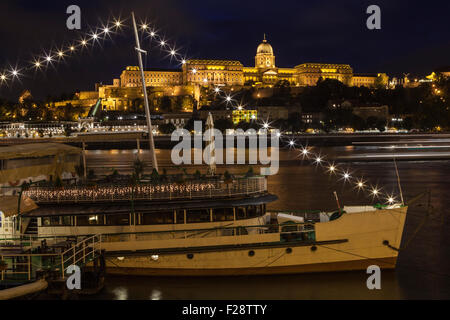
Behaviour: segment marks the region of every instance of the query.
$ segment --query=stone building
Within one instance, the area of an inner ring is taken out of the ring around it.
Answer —
[[[150,69],[144,71],[145,80],[150,93],[150,99],[156,99],[163,96],[174,96],[189,95],[199,102],[200,94],[200,87],[207,86],[234,88],[238,89],[246,85],[255,85],[258,89],[257,94],[258,98],[262,98],[262,89],[267,88],[273,88],[278,82],[283,81],[289,84],[293,89],[301,89],[306,86],[315,86],[320,79],[336,79],[349,86],[364,86],[373,87],[382,78],[383,83],[389,83],[386,74],[364,75],[353,74],[353,70],[349,64],[312,63],[304,63],[291,68],[277,67],[274,50],[264,35],[264,39],[257,47],[254,66],[246,67],[240,62],[236,60],[192,59],[183,62],[181,69]],[[98,99],[102,99],[102,107],[113,110],[127,110],[136,100],[143,97],[139,66],[128,66],[121,74],[119,79],[113,79],[113,85],[100,86],[98,90]],[[190,109],[183,109],[184,112]]]
[[[226,86],[242,86],[247,83],[258,84],[264,86],[272,86],[277,82],[285,80],[292,86],[314,86],[319,79],[336,79],[349,86],[374,86],[377,78],[382,77],[387,86],[386,74],[354,75],[351,66],[347,64],[313,63],[304,63],[291,68],[281,68],[277,67],[273,48],[264,36],[263,42],[258,45],[255,58],[255,66],[245,67],[241,62],[234,60],[193,59],[185,61],[181,69],[170,70],[158,69],[144,71],[146,83],[148,87],[201,85]],[[139,87],[141,82],[139,68],[135,66],[129,66],[122,73],[120,77],[120,87]]]

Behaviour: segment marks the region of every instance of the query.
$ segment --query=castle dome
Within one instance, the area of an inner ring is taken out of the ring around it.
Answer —
[[[262,43],[258,46],[257,50],[257,54],[268,54],[273,55],[273,49],[271,45],[267,42],[265,35],[264,34],[264,38]]]

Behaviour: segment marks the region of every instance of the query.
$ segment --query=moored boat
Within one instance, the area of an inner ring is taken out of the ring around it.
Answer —
[[[35,201],[40,207],[23,215],[24,223],[35,221],[38,231],[34,238],[37,244],[44,239],[49,243],[69,238],[78,241],[91,235],[100,235],[101,247],[105,252],[107,273],[177,276],[276,274],[366,269],[370,265],[377,265],[383,268],[394,268],[402,236],[407,207],[399,204],[384,206],[351,206],[335,212],[304,215],[287,213],[281,214],[267,212],[266,203],[276,200],[275,196],[267,192],[266,176],[236,179],[231,184],[220,180],[187,182],[182,185],[178,184],[103,186],[90,187],[68,186],[64,188],[31,187],[23,194]]]

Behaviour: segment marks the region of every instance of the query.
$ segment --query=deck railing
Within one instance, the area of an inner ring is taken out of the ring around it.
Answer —
[[[0,253],[0,283],[5,280],[31,280],[35,279],[37,270],[50,270],[57,271],[62,279],[67,278],[67,271],[70,265],[83,266],[97,258],[101,254],[102,248],[102,235],[91,235],[93,236],[84,237],[79,241],[74,243],[64,251],[60,253],[37,253],[33,254],[19,253]]]
[[[228,183],[218,180],[197,181],[180,183],[152,184],[122,185],[99,185],[91,187],[87,186],[42,187],[38,186],[33,186],[23,192],[23,195],[32,199],[36,202],[54,202],[58,203],[63,202],[123,201],[136,200],[161,200],[184,199],[209,198],[256,194],[267,191],[267,182],[265,177],[252,177],[233,180]]]
[[[72,245],[72,247],[61,253],[61,274],[62,278],[66,277],[67,270],[70,265],[84,265],[88,262],[93,261],[97,256],[101,254],[101,247],[102,239],[101,235],[94,235],[84,239]]]

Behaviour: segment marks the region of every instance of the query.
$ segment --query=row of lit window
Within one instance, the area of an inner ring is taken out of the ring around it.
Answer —
[[[42,217],[42,226],[46,227],[53,226],[93,226],[136,225],[176,224],[185,223],[184,219],[186,218],[186,223],[214,222],[215,221],[233,221],[235,217],[237,220],[258,217],[264,215],[265,211],[265,205],[259,205],[255,206],[251,206],[232,208],[198,209],[179,210],[160,212],[129,214],[106,214],[90,215]]]

